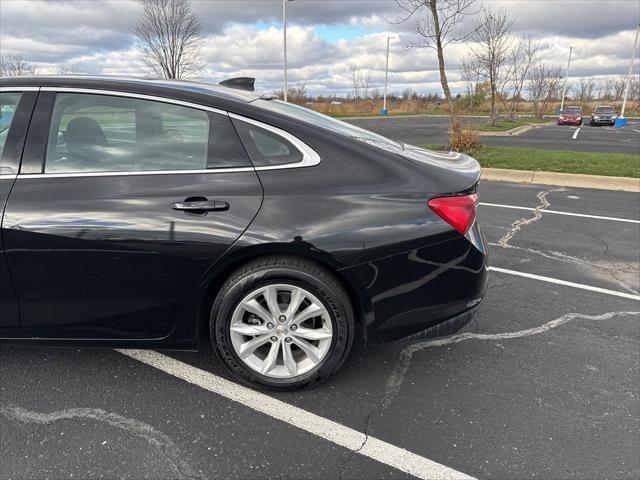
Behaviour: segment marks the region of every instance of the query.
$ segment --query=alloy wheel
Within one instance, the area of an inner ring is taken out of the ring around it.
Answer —
[[[327,309],[313,294],[301,287],[285,284],[273,284],[256,289],[243,298],[234,310],[230,326],[230,337],[235,352],[242,362],[255,371],[272,378],[290,378],[305,374],[317,367],[322,362],[330,348],[333,337],[333,329],[331,319]]]

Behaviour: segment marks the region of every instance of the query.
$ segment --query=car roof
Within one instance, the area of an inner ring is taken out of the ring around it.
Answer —
[[[144,94],[160,94],[164,92],[169,96],[180,96],[180,92],[190,96],[199,95],[238,102],[248,103],[262,97],[262,93],[226,87],[218,85],[193,81],[110,76],[70,75],[62,76],[35,76],[13,77],[0,77],[0,87],[53,87],[88,88],[110,90],[124,90]]]

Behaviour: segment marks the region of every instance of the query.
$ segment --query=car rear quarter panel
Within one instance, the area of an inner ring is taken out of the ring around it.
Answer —
[[[477,173],[456,174],[452,168],[435,167],[407,159],[375,147],[330,133],[293,131],[320,154],[323,161],[316,167],[258,172],[265,192],[262,208],[250,226],[234,246],[235,251],[272,244],[323,261],[341,273],[357,293],[365,332],[369,341],[408,335],[425,326],[425,321],[435,323],[466,308],[467,297],[475,292],[463,291],[458,283],[466,268],[470,279],[484,268],[484,255],[475,248],[470,241],[454,230],[427,206],[427,199],[473,189]],[[420,308],[432,316],[421,317],[419,325],[412,325],[410,320],[400,322],[401,328],[387,323],[397,316]],[[425,284],[429,288],[437,283],[425,297]],[[392,332],[381,334],[386,325]]]

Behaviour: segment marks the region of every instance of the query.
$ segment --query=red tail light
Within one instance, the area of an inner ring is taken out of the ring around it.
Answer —
[[[428,206],[443,219],[463,235],[467,233],[475,221],[478,203],[478,194],[473,194],[469,195],[432,198],[428,202]]]

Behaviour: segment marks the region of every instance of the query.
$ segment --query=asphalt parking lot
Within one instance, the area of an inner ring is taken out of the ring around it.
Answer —
[[[457,336],[432,341],[404,342],[368,348],[357,347],[343,369],[325,384],[308,391],[278,395],[256,393],[233,384],[211,352],[177,353],[0,346],[0,478],[345,478],[462,478],[466,475],[479,478],[639,478],[640,382],[640,303],[639,298],[640,204],[637,194],[607,191],[483,182],[479,218],[491,248],[492,271],[488,293],[474,321]],[[572,215],[544,213],[544,208]]]
[[[539,127],[516,136],[482,136],[482,143],[489,146],[503,146],[545,149],[640,154],[640,120],[630,120],[627,126],[621,130],[611,127],[591,127],[584,124],[577,133],[578,127],[553,125]],[[447,117],[425,116],[397,116],[399,117],[347,119],[347,121],[385,136],[414,145],[425,144],[447,144],[448,121]],[[464,122],[468,124],[486,122],[486,118],[465,118]]]

